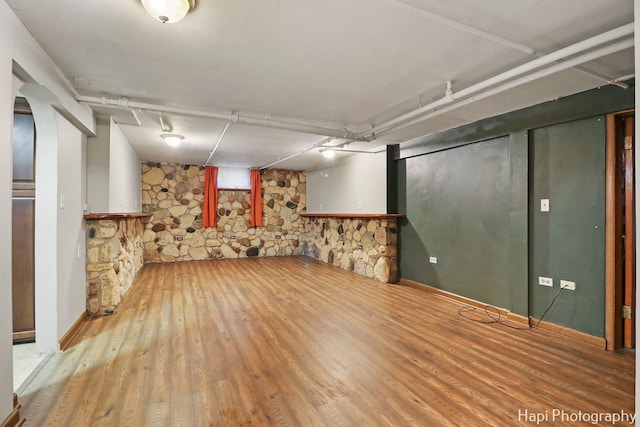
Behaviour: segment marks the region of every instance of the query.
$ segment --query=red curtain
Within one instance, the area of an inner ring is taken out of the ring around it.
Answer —
[[[263,226],[262,200],[261,187],[261,177],[259,169],[253,169],[250,174],[251,186],[251,221],[250,223],[251,227]]]
[[[203,211],[203,227],[215,227],[216,225],[218,202],[218,194],[217,181],[218,169],[217,167],[207,166],[205,169],[204,196]]]

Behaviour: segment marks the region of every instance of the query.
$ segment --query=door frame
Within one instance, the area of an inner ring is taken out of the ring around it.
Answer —
[[[621,271],[618,267],[618,263],[622,257],[621,246],[618,242],[617,237],[621,232],[622,224],[618,220],[619,214],[617,200],[617,174],[618,170],[617,147],[617,131],[616,120],[621,117],[632,116],[636,113],[633,109],[610,114],[606,116],[606,173],[605,217],[606,221],[605,234],[605,337],[607,350],[614,350],[623,346],[623,319],[618,308],[622,306],[623,285]],[[636,318],[634,313],[631,318]],[[635,143],[633,149],[635,155]]]
[[[12,180],[12,205],[15,198],[26,199],[32,199],[35,204],[36,155],[37,143],[37,135],[35,127],[35,120],[30,106],[26,98],[16,96],[14,100],[14,109],[13,114],[26,115],[30,116],[34,120],[33,137],[33,142],[32,173],[30,179]],[[33,330],[16,332],[12,331],[13,344],[28,342],[34,342],[36,338],[35,317],[35,206],[32,206],[32,221],[30,225],[31,243],[31,247],[32,251],[30,261],[33,263],[31,268],[32,272],[32,285],[33,300],[30,308],[33,313]],[[12,295],[12,311],[16,309],[15,302]],[[14,224],[16,213],[12,211],[12,224]],[[12,277],[12,287],[14,286],[13,279]],[[15,140],[11,142],[15,145]]]

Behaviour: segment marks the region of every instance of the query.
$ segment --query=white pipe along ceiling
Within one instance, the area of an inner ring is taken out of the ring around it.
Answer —
[[[4,0],[54,65],[62,83],[82,106],[93,109],[96,119],[116,123],[142,161],[162,163],[213,164],[223,167],[258,167],[271,164],[283,169],[316,170],[353,153],[371,153],[450,129],[611,84],[625,88],[635,73],[631,39],[633,35],[633,1],[623,0],[613,6],[601,0],[564,0],[560,2],[533,0],[452,0],[326,0],[321,2],[281,0],[264,2],[202,1],[177,24],[163,24],[150,16],[139,1],[116,2],[98,10],[83,0]],[[183,137],[179,145],[171,146],[161,131]],[[319,155],[324,148],[333,148],[338,154],[331,160]],[[64,13],[64,21],[50,19]]]
[[[366,138],[372,138],[391,132],[410,120],[427,113],[437,108],[454,102],[459,99],[479,92],[494,85],[501,83],[531,71],[554,63],[563,60],[586,50],[592,49],[601,45],[633,34],[633,24],[628,24],[564,48],[514,68],[454,93],[408,113],[373,127]],[[602,56],[633,46],[633,37],[626,40],[631,42],[630,46],[626,43],[621,44],[611,51],[605,50],[591,58],[567,65],[554,69],[552,72],[560,71]],[[513,84],[503,89],[506,90],[518,86]],[[520,81],[518,85],[533,80],[529,79]],[[544,77],[541,73],[537,78]],[[491,95],[498,93],[493,91]]]
[[[280,158],[276,161],[260,167],[260,169],[265,169],[276,165],[304,154],[316,148],[322,147],[326,144],[334,140],[334,137],[329,137],[322,140],[303,150],[285,157],[284,158]]]
[[[140,111],[155,113],[159,114],[166,113],[172,113],[177,115],[208,118],[228,121],[234,123],[240,123],[275,129],[279,129],[325,136],[331,136],[335,138],[348,138],[356,140],[359,139],[357,135],[347,130],[333,129],[311,124],[290,121],[272,120],[268,114],[260,114],[268,117],[264,118],[253,117],[235,112],[221,113],[161,105],[131,100],[127,97],[116,98],[93,96],[85,96],[79,95],[75,99],[81,103],[92,106],[113,108],[125,110],[136,109]]]
[[[407,3],[402,0],[384,0],[390,3],[394,3],[406,9],[411,12],[424,17],[432,21],[447,25],[451,27],[474,35],[501,45],[507,47],[520,51],[533,56],[542,57],[547,54],[530,47],[479,29],[463,23]],[[573,67],[578,71],[601,80],[605,83],[612,82],[607,77],[599,73],[579,67]]]
[[[230,125],[230,122],[227,122],[216,143],[212,150],[209,154],[209,156],[205,162],[204,161],[203,166],[207,166],[213,156],[215,152],[218,148],[224,138],[225,135]]]
[[[416,114],[417,117],[412,120],[409,118],[377,132],[376,137],[380,137],[394,131],[420,122],[439,115],[503,92],[532,81],[592,60],[634,46],[634,40],[629,38],[601,48],[583,55],[558,63],[553,66],[523,76],[517,79],[465,99],[459,102],[454,103],[457,99],[461,98],[460,91],[458,94],[454,93],[425,107],[429,109],[434,111],[430,113],[424,113],[425,106],[421,108],[423,115]],[[447,105],[445,108],[435,109],[438,107]],[[378,129],[384,126],[374,128],[374,133]],[[613,80],[610,84],[616,84]]]
[[[372,125],[368,130],[360,132],[331,128],[318,124],[301,122],[293,120],[272,120],[270,114],[245,114],[237,112],[224,113],[168,106],[131,100],[126,97],[115,98],[77,95],[77,101],[86,105],[113,108],[131,111],[139,125],[135,111],[159,113],[161,118],[163,113],[223,120],[227,122],[223,131],[204,165],[208,164],[225,135],[230,123],[239,123],[262,127],[323,136],[328,137],[310,146],[262,167],[270,167],[315,149],[325,147],[336,138],[347,140],[340,147],[356,141],[373,141],[383,136],[439,115],[503,92],[532,81],[571,68],[575,68],[587,62],[632,47],[634,27],[633,23],[627,24],[544,55],[528,47],[511,42],[449,19],[421,10],[427,17],[481,36],[538,57],[526,63],[454,92],[451,81],[446,82],[446,89],[444,97],[376,125]],[[596,73],[591,73],[609,84],[617,84],[621,80],[634,77],[630,75],[613,79],[608,79]],[[341,150],[345,151],[374,153],[379,151],[353,150]],[[416,9],[397,0],[388,0],[411,8]]]

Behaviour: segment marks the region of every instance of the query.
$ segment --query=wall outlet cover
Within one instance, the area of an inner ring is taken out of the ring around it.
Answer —
[[[553,278],[539,276],[539,285],[544,286],[553,287]]]

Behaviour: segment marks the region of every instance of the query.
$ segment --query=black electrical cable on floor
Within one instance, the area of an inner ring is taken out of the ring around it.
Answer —
[[[499,309],[490,305],[483,306],[484,313],[488,318],[488,320],[479,319],[470,317],[464,314],[470,312],[474,312],[480,310],[479,308],[468,305],[462,307],[458,310],[458,314],[465,319],[479,323],[488,324],[492,324],[497,323],[510,328],[520,330],[528,330],[536,328],[544,318],[552,307],[562,292],[566,288],[562,287],[558,291],[549,305],[542,315],[534,325],[530,325],[526,327],[518,327],[502,322],[502,315]]]

